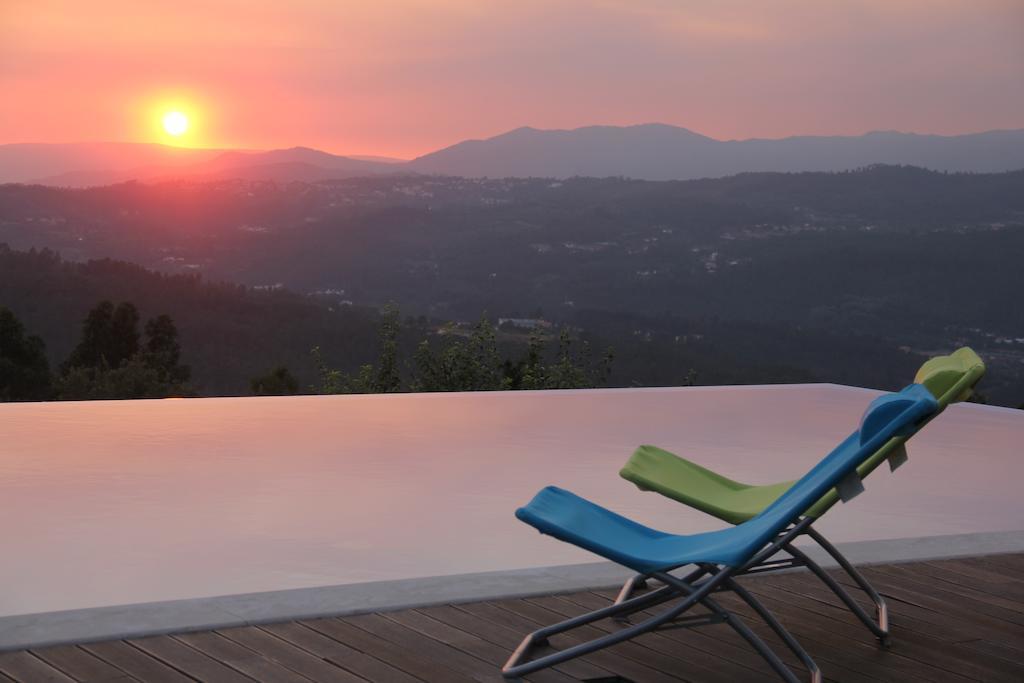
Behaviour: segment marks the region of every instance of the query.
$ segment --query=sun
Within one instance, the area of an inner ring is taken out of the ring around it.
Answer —
[[[163,115],[162,120],[163,129],[168,134],[175,137],[181,136],[187,132],[189,127],[189,121],[187,116],[183,113],[179,111],[169,111]]]

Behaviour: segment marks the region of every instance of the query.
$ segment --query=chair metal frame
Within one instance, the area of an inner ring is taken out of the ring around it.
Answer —
[[[814,660],[767,608],[735,580],[744,575],[805,565],[820,578],[887,643],[887,614],[882,606],[876,624],[831,576],[792,543],[799,536],[809,534],[853,576],[859,585],[872,588],[825,538],[810,529],[818,517],[807,513],[817,500],[835,488],[845,502],[863,490],[858,468],[887,443],[902,445],[938,412],[938,403],[925,387],[914,383],[899,392],[875,398],[862,417],[860,427],[783,494],[748,523],[773,525],[766,536],[755,527],[747,530],[759,539],[735,554],[712,551],[702,559],[699,553],[676,555],[678,563],[656,561],[657,553],[642,558],[625,553],[608,553],[608,547],[559,524],[558,517],[535,516],[528,506],[517,510],[516,515],[542,532],[613,559],[624,556],[626,565],[641,573],[629,579],[611,605],[536,630],[524,638],[501,670],[504,678],[515,679],[651,632],[671,628],[691,628],[726,622],[788,683],[799,683],[800,677],[735,614],[721,606],[711,595],[717,592],[733,592],[757,614],[807,669],[811,683],[820,683],[823,675]],[[599,520],[636,526],[643,532],[653,531],[562,490],[548,486],[530,502],[543,510],[559,509],[551,500],[568,500],[568,518],[583,528],[594,523],[594,508]],[[549,638],[603,619],[614,619],[622,628],[561,650],[533,658],[535,648],[549,645]],[[678,599],[676,603],[636,624],[627,622],[628,615]],[[633,591],[648,579],[657,579],[662,586],[634,597]],[[686,615],[697,604],[709,611],[710,615]],[[696,567],[683,577],[670,573],[688,566]],[[790,557],[773,559],[782,551]]]
[[[659,580],[663,586],[637,596],[621,595],[611,605],[537,630],[527,635],[513,653],[502,669],[502,675],[507,679],[517,679],[535,672],[631,639],[644,633],[677,628],[694,628],[724,622],[734,629],[769,665],[786,683],[799,683],[800,679],[763,640],[750,629],[739,616],[723,607],[710,596],[717,592],[733,592],[751,607],[802,663],[808,672],[811,683],[821,683],[821,670],[807,652],[766,607],[735,580],[750,567],[757,566],[785,548],[796,537],[805,532],[816,519],[804,516],[778,536],[740,568],[700,562],[688,575],[679,578],[670,573],[682,567],[675,567],[643,576]],[[531,659],[534,649],[548,645],[551,637],[603,619],[613,619],[621,623],[630,615],[677,599],[681,601],[658,614],[636,624],[625,625],[619,630],[555,652]],[[698,604],[711,612],[705,615],[683,616]]]
[[[822,581],[878,640],[881,646],[887,649],[891,647],[887,604],[884,599],[870,583],[835,546],[810,525],[806,525],[802,531],[777,548],[775,552],[756,562],[751,561],[733,575],[737,577],[805,567]],[[793,545],[793,540],[802,535],[807,535],[833,559],[837,564],[859,587],[875,606],[874,618],[822,567],[804,552]],[[648,587],[650,579],[662,580],[654,574],[637,574],[624,583],[614,603],[623,604],[628,601],[636,590]],[[788,558],[772,559],[776,554],[787,553]]]

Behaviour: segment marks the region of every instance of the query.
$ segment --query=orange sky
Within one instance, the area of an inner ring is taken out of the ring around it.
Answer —
[[[1024,127],[1024,0],[414,0],[0,0],[0,142],[163,141],[158,116],[171,105],[186,109],[194,120],[186,145],[261,148],[306,145],[340,153],[414,156],[465,138],[490,136],[522,125],[567,128],[590,124],[673,123],[719,138],[776,137],[797,134],[855,134],[880,128],[945,133]]]

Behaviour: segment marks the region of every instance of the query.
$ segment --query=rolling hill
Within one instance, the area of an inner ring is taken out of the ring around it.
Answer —
[[[1024,130],[998,131],[948,137],[894,132],[873,132],[861,136],[801,137],[720,141],[678,127],[656,124],[623,127],[594,126],[569,130],[540,130],[526,127],[484,140],[466,141],[412,160],[406,167],[412,171],[471,177],[625,177],[650,180],[677,180],[720,177],[746,172],[840,171],[877,164],[911,165],[941,171],[996,172],[1024,168]]]
[[[1024,130],[994,131],[949,137],[895,132],[874,132],[859,136],[800,137],[719,141],[682,128],[658,123],[625,127],[593,126],[569,130],[542,130],[525,127],[483,140],[467,140],[409,161],[343,156],[303,147],[265,151],[190,149],[151,144],[101,143],[66,145],[0,144],[0,181],[68,187],[100,186],[133,180],[152,183],[180,179],[207,181],[233,179],[311,182],[381,174],[410,173],[472,177],[623,177],[648,180],[679,180],[722,177],[747,172],[841,171],[879,164],[911,165],[944,172],[999,172],[1024,168]]]

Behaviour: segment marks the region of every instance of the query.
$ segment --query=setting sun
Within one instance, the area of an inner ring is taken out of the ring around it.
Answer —
[[[179,111],[166,112],[162,119],[163,130],[170,135],[175,136],[180,136],[187,132],[189,125],[188,117],[183,113]]]

